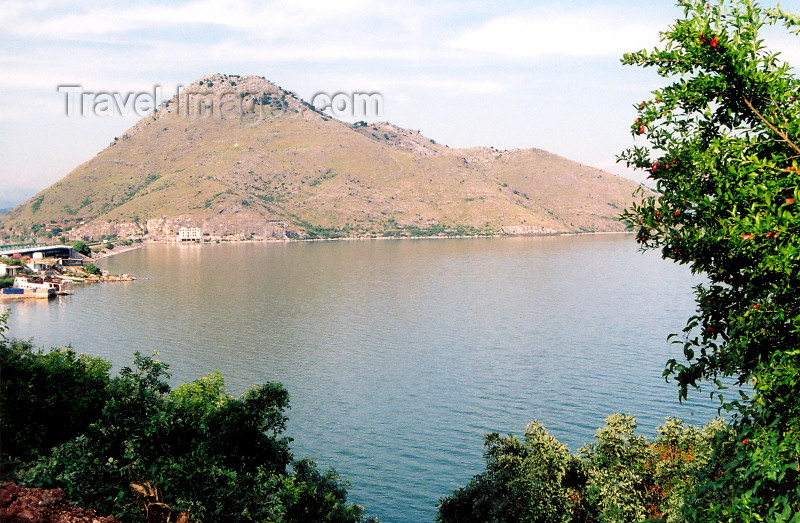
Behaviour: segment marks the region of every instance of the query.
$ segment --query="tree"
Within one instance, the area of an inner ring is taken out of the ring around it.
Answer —
[[[87,274],[94,275],[100,275],[101,273],[101,269],[92,263],[88,263],[84,268],[84,270]]]
[[[486,470],[478,475],[466,486],[441,500],[437,520],[443,523],[523,522],[530,523],[547,522],[580,523],[593,522],[616,523],[651,520],[674,522],[682,521],[686,503],[698,489],[697,477],[717,474],[721,471],[711,460],[715,439],[726,437],[727,429],[721,419],[714,420],[701,430],[671,418],[658,428],[659,435],[652,441],[636,434],[636,421],[631,415],[614,414],[608,417],[605,425],[596,431],[595,440],[579,449],[579,454],[571,456],[565,446],[550,435],[536,422],[529,424],[522,441],[514,436],[486,435]]]
[[[133,367],[124,367],[117,376],[109,377],[110,362],[76,353],[69,348],[34,352],[31,342],[6,338],[8,311],[0,314],[0,399],[0,430],[3,468],[0,478],[35,487],[63,488],[71,500],[126,521],[142,520],[142,493],[159,492],[158,499],[175,511],[188,511],[194,521],[271,521],[277,523],[361,523],[378,520],[364,518],[364,508],[347,502],[347,486],[332,469],[321,474],[312,460],[292,461],[288,438],[283,436],[289,395],[278,382],[255,386],[238,398],[226,393],[222,376],[217,372],[171,390],[167,365],[154,358],[136,354]]]
[[[477,476],[465,487],[456,491],[451,496],[441,500],[437,520],[444,523],[475,522],[510,522],[551,523],[572,522],[575,509],[570,499],[580,476],[580,462],[571,456],[566,446],[548,433],[541,424],[532,421],[527,427],[522,441],[512,435],[504,438],[495,433],[487,435],[485,442],[486,472]]]
[[[188,511],[193,521],[269,521],[285,523],[299,523],[310,520],[337,523],[357,523],[365,521],[363,508],[346,502],[346,486],[332,470],[321,475],[310,460],[293,464],[288,438],[282,435],[287,419],[283,412],[288,406],[288,393],[279,383],[268,383],[254,387],[237,398],[226,393],[222,376],[215,373],[172,390],[168,383],[168,366],[159,360],[136,353],[133,367],[126,367],[108,382],[106,399],[99,418],[83,429],[82,433],[63,442],[46,455],[19,468],[15,477],[26,486],[64,489],[70,499],[126,521],[138,521],[141,517],[141,490],[158,489],[161,501],[176,511]]]
[[[684,16],[662,34],[663,47],[624,55],[624,64],[653,68],[674,82],[653,92],[653,98],[637,104],[638,116],[631,128],[634,135],[647,140],[619,156],[627,165],[648,171],[656,190],[622,215],[644,249],[660,249],[664,258],[685,264],[708,281],[696,287],[697,310],[680,336],[674,335],[685,356],[668,362],[664,375],[677,381],[680,399],[686,398],[690,389],[710,385],[724,409],[735,413],[727,428],[716,422],[701,432],[669,422],[660,429],[661,437],[651,444],[635,436],[632,420],[624,416],[611,417],[597,435],[596,442],[581,449],[586,481],[578,484],[576,501],[587,521],[637,521],[645,517],[679,521],[800,521],[800,299],[800,211],[800,173],[800,82],[776,54],[765,48],[759,34],[765,25],[784,24],[793,34],[800,32],[799,18],[777,9],[765,9],[751,0],[718,1],[679,0]],[[441,503],[440,518],[456,504],[464,521],[480,520],[485,511],[511,503],[513,513],[494,521],[525,520],[526,509],[539,495],[537,488],[520,497],[508,488],[536,472],[536,467],[519,467],[506,476],[495,473],[495,460],[490,460],[485,473]],[[744,386],[734,398],[727,396],[730,384]],[[515,449],[510,438],[503,445]]]
[[[630,166],[647,170],[659,196],[649,196],[623,214],[644,249],[660,249],[664,258],[690,265],[693,272],[704,274],[709,282],[695,287],[697,310],[676,342],[683,346],[684,361],[670,360],[664,376],[676,378],[682,399],[690,389],[709,382],[727,410],[737,410],[736,437],[718,444],[719,459],[729,459],[726,477],[711,479],[699,493],[692,518],[760,520],[800,513],[800,486],[798,482],[799,436],[792,428],[800,427],[800,298],[800,201],[798,164],[800,156],[800,82],[776,53],[766,48],[759,33],[767,25],[783,24],[793,33],[800,31],[800,19],[779,9],[765,9],[750,0],[711,3],[695,0],[680,0],[685,15],[662,34],[663,48],[624,55],[623,64],[657,68],[658,74],[675,82],[653,92],[653,98],[637,105],[638,114],[631,131],[648,142],[624,152],[620,158]],[[743,390],[733,399],[722,396],[730,382],[755,385],[751,396]]]
[[[35,351],[31,342],[27,341],[1,339],[0,344],[0,367],[3,376],[0,382],[0,440],[2,475],[7,477],[19,463],[40,458],[48,454],[51,448],[80,434],[99,418],[108,397],[108,391],[110,363],[102,359],[77,354],[69,348],[56,349],[49,352]],[[0,320],[4,327],[6,314]]]
[[[71,244],[72,249],[76,252],[85,256],[91,256],[91,249],[85,242],[81,241],[76,241]]]

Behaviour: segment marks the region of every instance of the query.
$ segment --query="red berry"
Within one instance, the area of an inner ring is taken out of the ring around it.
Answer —
[[[710,45],[711,47],[716,48],[718,45],[718,41],[716,37],[715,37],[711,40]]]
[[[790,204],[794,203],[795,200],[792,198],[786,198],[785,201],[786,204]]]
[[[743,439],[742,442],[742,444],[746,445],[749,444],[749,440],[747,439]]]

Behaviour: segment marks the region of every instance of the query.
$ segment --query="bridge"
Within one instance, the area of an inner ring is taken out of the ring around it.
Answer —
[[[10,257],[17,253],[21,256],[33,256],[34,253],[41,253],[44,258],[54,258],[67,259],[77,257],[75,253],[70,246],[65,245],[47,246],[36,245],[36,246],[27,245],[23,246],[0,246],[0,256]]]

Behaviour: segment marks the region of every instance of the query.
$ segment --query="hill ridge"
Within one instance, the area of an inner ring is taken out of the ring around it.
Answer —
[[[288,238],[398,236],[444,234],[538,234],[624,231],[616,216],[633,201],[634,182],[538,149],[451,148],[415,131],[384,122],[350,124],[331,117],[263,77],[215,74],[197,79],[115,139],[105,149],[44,190],[0,218],[0,234],[4,237],[43,236],[55,230],[69,231],[70,239],[98,239],[104,236],[173,239],[181,226],[200,227],[209,238]]]

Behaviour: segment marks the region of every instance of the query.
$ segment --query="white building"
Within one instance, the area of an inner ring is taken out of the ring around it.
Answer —
[[[200,241],[202,236],[201,229],[197,227],[181,227],[178,231],[178,237],[180,241]]]

